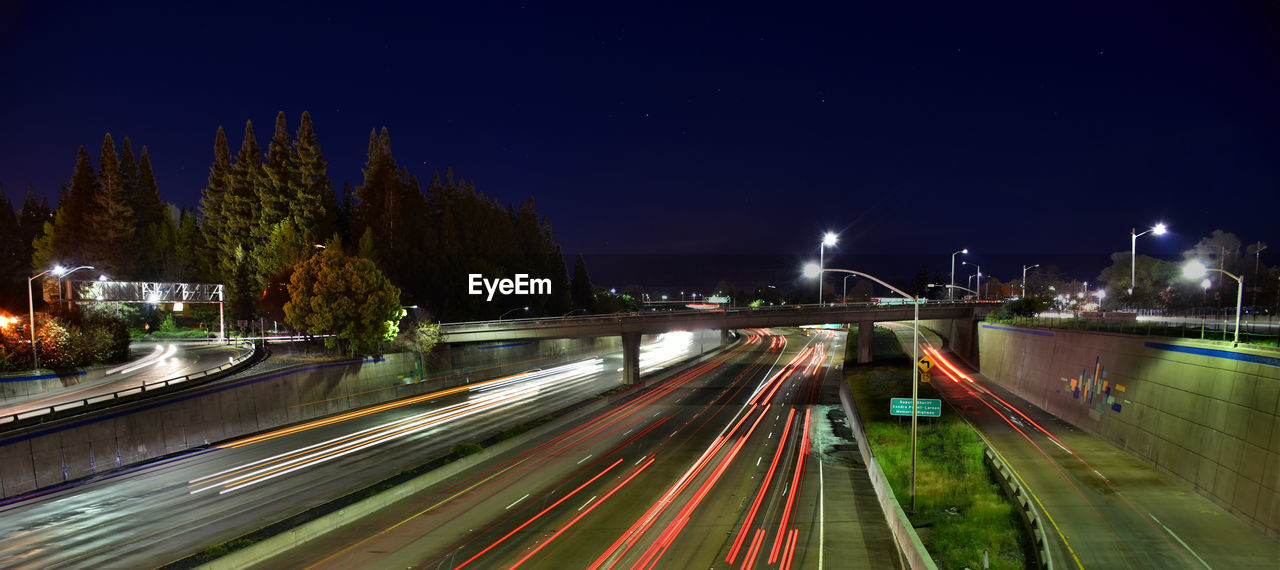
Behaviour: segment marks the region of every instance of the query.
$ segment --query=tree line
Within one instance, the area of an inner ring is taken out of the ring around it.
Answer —
[[[525,316],[563,314],[574,309],[566,263],[550,222],[537,212],[533,198],[507,205],[478,191],[474,181],[456,177],[452,171],[434,172],[426,185],[395,159],[387,127],[371,131],[361,184],[335,192],[312,118],[304,111],[295,130],[290,130],[284,112],[279,113],[265,148],[260,145],[252,121],[246,121],[241,142],[234,155],[223,127],[216,130],[208,179],[197,208],[181,209],[162,201],[146,146],[136,156],[128,136],[117,145],[111,134],[104,136],[96,166],[84,146],[78,148],[70,179],[60,188],[57,208],[52,208],[29,187],[20,211],[6,201],[0,208],[0,259],[5,277],[0,302],[16,311],[24,295],[25,275],[60,265],[91,265],[112,279],[223,283],[230,302],[229,315],[243,320],[263,315],[283,316],[282,300],[296,266],[329,248],[371,261],[401,293],[399,301],[441,321],[496,318],[516,308],[530,307]],[[492,302],[467,294],[468,273],[504,278],[519,273],[552,280],[552,295],[502,298]]]

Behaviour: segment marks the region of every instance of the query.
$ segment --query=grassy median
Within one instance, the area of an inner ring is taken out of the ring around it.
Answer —
[[[907,513],[924,544],[941,569],[982,568],[983,552],[987,550],[991,568],[1025,568],[1027,564],[1024,527],[1013,506],[1006,498],[983,459],[984,447],[973,429],[944,404],[941,418],[920,418],[918,425],[916,490],[916,511]],[[891,416],[888,401],[893,397],[911,397],[912,360],[903,352],[893,332],[877,327],[874,337],[874,362],[856,365],[856,335],[850,333],[846,358],[846,378],[872,448],[904,510],[910,510],[910,417]],[[921,384],[919,398],[940,398],[931,385]]]

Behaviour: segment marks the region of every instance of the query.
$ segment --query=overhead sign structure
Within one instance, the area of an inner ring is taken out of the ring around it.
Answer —
[[[920,357],[918,362],[918,366],[923,373],[929,373],[935,364],[931,358],[927,355]]]
[[[711,303],[726,304],[730,301],[729,297],[725,296],[709,296],[705,299]]]
[[[941,413],[941,399],[917,399],[918,405],[917,416],[932,417],[940,417]],[[911,416],[911,398],[891,398],[891,415],[898,416]]]

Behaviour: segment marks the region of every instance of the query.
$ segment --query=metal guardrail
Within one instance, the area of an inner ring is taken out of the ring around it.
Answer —
[[[114,400],[127,396],[160,389],[191,380],[205,377],[228,370],[252,358],[256,352],[256,345],[251,342],[242,342],[238,344],[248,347],[248,352],[229,362],[216,367],[196,372],[179,377],[152,382],[113,392],[63,402],[0,417],[0,424],[10,423],[98,403]]]
[[[1031,532],[1039,569],[1053,570],[1054,566],[1042,520],[1028,495],[1005,462],[988,442],[984,441],[985,453],[986,460],[997,474],[1000,485],[1008,497],[1018,505],[1019,517]]]

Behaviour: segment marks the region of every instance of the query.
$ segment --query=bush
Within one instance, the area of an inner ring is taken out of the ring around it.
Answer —
[[[452,452],[456,457],[461,458],[483,451],[483,446],[473,443],[466,443],[464,444],[457,444],[452,448]]]

